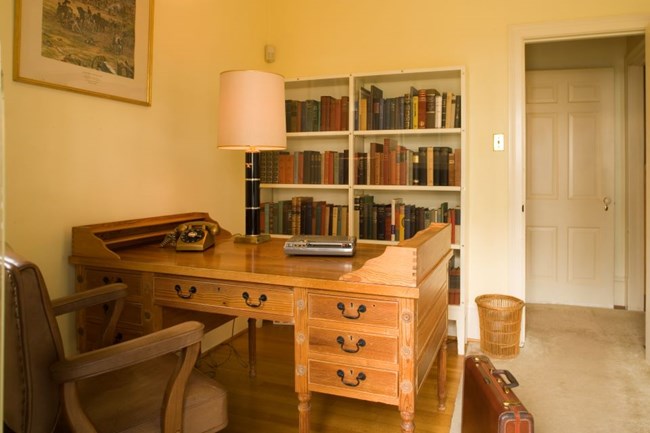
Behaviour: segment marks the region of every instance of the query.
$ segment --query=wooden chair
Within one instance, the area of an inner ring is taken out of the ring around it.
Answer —
[[[128,341],[89,352],[65,356],[56,316],[99,303],[113,304],[113,316],[104,335],[113,335],[127,289],[125,284],[112,284],[51,301],[42,276],[37,266],[23,259],[8,249],[4,257],[5,279],[5,319],[4,426],[18,433],[35,433],[61,431],[110,433],[115,432],[216,432],[227,426],[227,395],[223,387],[194,368],[200,349],[200,343],[203,333],[203,323],[187,322]]]

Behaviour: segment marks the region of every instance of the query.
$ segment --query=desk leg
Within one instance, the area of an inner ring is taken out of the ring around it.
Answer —
[[[401,433],[413,433],[415,429],[414,418],[414,412],[401,411],[400,413],[402,421],[401,424]]]
[[[439,411],[444,411],[446,407],[446,399],[447,395],[446,382],[447,354],[447,341],[446,337],[443,341],[438,354],[438,397],[439,401],[438,408]]]
[[[299,403],[298,407],[299,411],[299,433],[309,433],[310,429],[310,410],[311,406],[310,403],[311,395],[310,391],[305,393],[299,393],[298,395]]]
[[[252,378],[256,377],[256,319],[252,318],[248,318],[248,337],[249,359],[249,377]]]

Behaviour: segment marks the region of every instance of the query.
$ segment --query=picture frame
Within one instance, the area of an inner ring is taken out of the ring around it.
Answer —
[[[16,0],[15,7],[14,59],[13,78],[17,81],[143,105],[151,106],[151,86],[153,19],[153,0],[121,0],[117,2],[108,2],[104,0]]]

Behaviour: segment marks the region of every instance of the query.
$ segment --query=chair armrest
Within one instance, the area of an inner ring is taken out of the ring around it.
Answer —
[[[72,382],[133,365],[168,353],[172,353],[194,344],[200,344],[204,326],[201,322],[189,321],[159,331],[114,345],[72,356],[64,360],[56,362],[51,368],[54,380],[61,383]]]
[[[114,283],[75,293],[75,294],[52,300],[53,309],[56,316],[76,311],[84,308],[102,303],[111,302],[121,298],[125,298],[127,294],[127,285],[123,283]]]

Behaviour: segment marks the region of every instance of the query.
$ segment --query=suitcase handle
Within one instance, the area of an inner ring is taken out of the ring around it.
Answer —
[[[509,392],[507,391],[520,385],[512,373],[508,370],[499,370],[495,369],[491,372],[493,376],[498,378],[505,375],[508,380],[507,382],[502,380],[503,384],[504,392]]]

